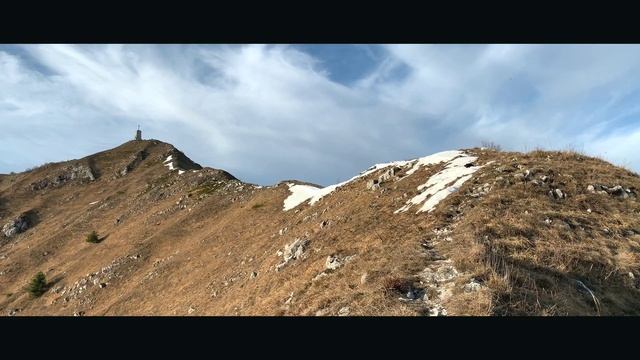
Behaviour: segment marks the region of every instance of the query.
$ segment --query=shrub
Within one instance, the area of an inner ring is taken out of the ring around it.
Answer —
[[[42,295],[46,290],[46,278],[44,274],[45,273],[39,272],[34,276],[29,284],[28,289],[29,293],[34,297],[38,297]]]
[[[264,203],[257,203],[253,205],[252,204],[252,209],[256,209],[260,208],[264,206]]]
[[[490,150],[499,151],[501,151],[501,146],[491,141],[482,141],[481,146]]]
[[[87,236],[86,241],[86,242],[93,243],[99,243],[100,241],[97,233],[95,232],[97,231],[93,231]]]

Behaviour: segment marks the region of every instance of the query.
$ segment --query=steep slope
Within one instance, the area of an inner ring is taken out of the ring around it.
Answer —
[[[553,152],[512,153],[478,149],[448,151],[417,159],[376,165],[347,181],[326,188],[291,180],[265,187],[241,182],[223,170],[201,167],[168,143],[137,140],[82,159],[46,165],[27,172],[0,176],[0,223],[11,235],[0,234],[0,312],[12,315],[256,315],[347,315],[640,314],[640,205],[637,198],[638,175],[581,154]],[[44,272],[49,282],[46,294],[32,299],[25,287],[38,270]],[[86,235],[94,229],[102,237],[99,244],[85,242]]]

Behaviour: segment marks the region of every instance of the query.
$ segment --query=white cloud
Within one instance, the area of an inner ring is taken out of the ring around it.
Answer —
[[[585,150],[607,148],[607,157],[619,162],[633,150],[639,126],[626,123],[626,133],[602,132],[635,115],[638,110],[622,105],[640,84],[640,46],[526,46],[522,45],[386,46],[387,57],[381,59],[377,68],[350,87],[331,81],[321,61],[291,46],[239,45],[228,46],[64,45],[23,46],[24,51],[51,73],[41,73],[23,57],[0,51],[0,148],[5,155],[0,162],[0,171],[16,170],[44,162],[83,156],[127,140],[140,122],[146,135],[172,143],[201,164],[226,169],[243,179],[265,184],[292,178],[327,184],[346,179],[374,163],[414,157],[452,148],[477,146],[481,140],[492,140],[517,151],[538,146],[561,147],[580,141],[586,143]]]

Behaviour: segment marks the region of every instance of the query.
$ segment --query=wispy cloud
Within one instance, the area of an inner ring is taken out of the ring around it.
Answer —
[[[20,170],[43,162],[83,156],[127,140],[139,122],[146,135],[173,143],[203,165],[223,168],[248,181],[270,183],[291,177],[326,184],[345,179],[376,162],[414,157],[445,149],[476,146],[484,139],[495,141],[510,149],[577,146],[638,170],[640,161],[630,157],[639,141],[640,125],[635,99],[640,89],[640,46],[576,46],[472,45],[438,46],[411,45],[374,47],[361,46],[364,55],[352,60],[367,59],[366,70],[357,81],[336,79],[335,47],[331,57],[323,58],[322,48],[309,53],[304,47],[251,45],[241,46],[49,45],[0,50],[0,171]],[[357,66],[351,64],[348,76],[352,77]]]

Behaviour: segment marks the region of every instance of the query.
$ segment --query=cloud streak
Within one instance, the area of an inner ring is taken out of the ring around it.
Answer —
[[[524,150],[539,146],[550,148],[576,147],[638,170],[640,161],[630,157],[640,138],[637,99],[640,86],[640,46],[571,46],[475,45],[437,46],[411,45],[375,47],[375,59],[369,47],[358,47],[368,53],[366,71],[359,79],[340,81],[336,74],[335,51],[324,59],[321,47],[311,53],[298,46],[236,45],[232,46],[62,45],[27,46],[0,49],[0,172],[16,171],[45,162],[80,157],[118,144],[130,138],[138,123],[142,124],[145,136],[173,143],[200,164],[225,169],[244,180],[264,184],[295,178],[327,185],[350,177],[374,163],[416,157],[442,150],[479,145],[481,140],[493,140],[512,150]]]

